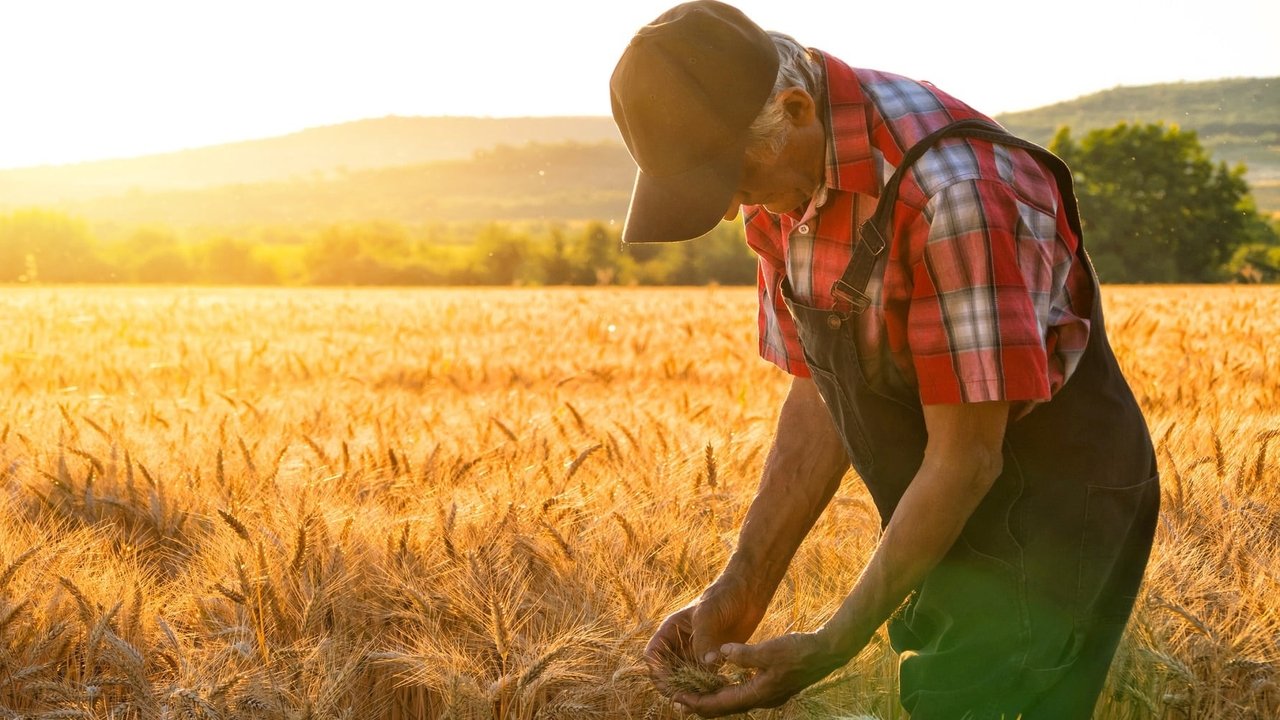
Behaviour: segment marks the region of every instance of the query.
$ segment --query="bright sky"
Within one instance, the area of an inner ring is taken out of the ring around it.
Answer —
[[[0,168],[138,155],[288,133],[304,128],[386,115],[609,115],[607,78],[633,32],[674,4],[674,0],[345,0],[0,0]],[[1114,0],[957,2],[953,0],[744,0],[734,3],[765,28],[788,32],[804,43],[833,53],[853,65],[887,70],[932,82],[987,113],[1027,109],[1122,85],[1249,76],[1280,76],[1280,3],[1275,0]]]

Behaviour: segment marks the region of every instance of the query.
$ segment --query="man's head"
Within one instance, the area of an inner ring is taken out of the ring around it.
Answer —
[[[820,178],[821,150],[811,159],[816,111],[811,92],[793,85],[794,71],[780,73],[779,43],[735,8],[712,0],[699,0],[674,7],[637,32],[616,67],[611,82],[613,116],[639,169],[623,236],[625,243],[687,240],[711,230],[723,215],[731,218],[740,202],[761,203],[776,211],[791,198],[791,185],[809,183],[805,190],[811,193]],[[798,160],[797,150],[804,150],[804,172],[787,172]]]

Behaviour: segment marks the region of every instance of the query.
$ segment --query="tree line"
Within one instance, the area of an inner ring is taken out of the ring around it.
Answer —
[[[1226,280],[1280,279],[1280,273],[1249,274],[1250,269],[1280,267],[1280,222],[1259,215],[1245,178],[1246,166],[1214,162],[1193,131],[1183,131],[1174,125],[1121,123],[1109,128],[1090,131],[1077,141],[1066,127],[1059,130],[1048,148],[1072,167],[1086,242],[1100,279],[1118,282],[1212,282]]]
[[[0,283],[134,283],[280,285],[577,285],[622,284],[660,285],[749,284],[755,281],[756,263],[739,224],[724,223],[697,241],[622,248],[619,229],[597,221],[530,230],[517,223],[490,223],[466,228],[414,227],[383,221],[335,224],[315,230],[275,227],[191,239],[165,228],[142,227],[113,240],[101,240],[83,220],[54,210],[35,208],[0,215]]]
[[[514,222],[496,222],[459,228],[413,227],[391,222],[340,223],[312,229],[283,226],[189,238],[163,227],[141,227],[103,240],[82,220],[55,210],[32,208],[0,215],[0,283],[98,282],[323,285],[440,285],[751,284],[755,279],[755,259],[745,244],[741,223],[724,223],[706,236],[690,242],[622,248],[617,226],[596,222],[532,226]],[[1077,140],[1064,127],[1048,146],[1073,168],[1087,244],[1101,279],[1108,282],[1211,282],[1229,280],[1280,280],[1280,220],[1265,218],[1257,211],[1244,178],[1245,167],[1213,162],[1193,132],[1161,124],[1124,124],[1089,132]]]

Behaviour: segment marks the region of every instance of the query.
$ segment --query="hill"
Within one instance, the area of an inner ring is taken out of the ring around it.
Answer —
[[[142,157],[57,166],[0,170],[0,207],[84,200],[139,190],[147,193],[197,189],[226,185],[326,178],[348,171],[470,158],[476,151],[504,144],[621,141],[610,117],[481,118],[477,117],[397,117],[393,116],[308,129],[283,136]]]
[[[307,224],[374,219],[409,222],[539,219],[621,219],[634,177],[634,166],[623,148],[610,118],[408,118],[390,117],[311,129],[285,136],[148,157],[64,166],[0,171],[0,211],[28,205],[46,205],[81,215],[96,224],[231,227],[266,224]],[[1220,160],[1248,164],[1248,178],[1261,209],[1280,213],[1280,77],[1120,87],[1038,109],[997,116],[1013,132],[1046,144],[1059,126],[1069,126],[1075,136],[1120,122],[1165,122],[1196,130],[1203,144]]]
[[[1113,126],[1120,122],[1165,122],[1196,130],[1201,142],[1222,160],[1247,163],[1251,171],[1273,179],[1280,176],[1280,78],[1245,78],[1116,88],[1028,111],[998,115],[996,119],[1013,131],[1033,141],[1047,143],[1059,127],[1068,126],[1077,137],[1089,130]]]
[[[1261,208],[1280,213],[1280,77],[1274,78],[1243,78],[1116,88],[1028,111],[1000,115],[995,118],[1013,132],[1035,142],[1047,144],[1059,127],[1066,126],[1077,139],[1089,130],[1110,127],[1120,122],[1139,123],[1163,122],[1194,130],[1203,146],[1218,160],[1247,165],[1247,177]]]
[[[530,143],[518,148],[507,146],[477,152],[469,159],[360,170],[342,170],[320,177],[261,183],[228,185],[200,190],[132,191],[124,196],[106,197],[63,204],[64,208],[100,223],[122,226],[145,224],[216,227],[325,224],[376,219],[410,223],[504,220],[623,219],[635,175],[634,165],[621,142],[572,143]]]

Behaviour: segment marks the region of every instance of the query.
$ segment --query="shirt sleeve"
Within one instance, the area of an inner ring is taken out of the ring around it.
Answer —
[[[774,217],[758,208],[744,208],[747,243],[758,256],[757,282],[759,311],[759,350],[761,357],[794,376],[809,377],[810,373],[805,362],[797,328],[781,295],[781,283],[785,276],[785,261],[780,240],[781,231]]]
[[[922,404],[950,404],[988,401],[1033,402],[1051,398],[1044,328],[1018,262],[1019,233],[1025,233],[1016,196],[1005,183],[989,180],[966,180],[941,189],[926,205],[923,216],[929,224],[927,238],[913,264],[914,284],[907,321],[907,334]]]

